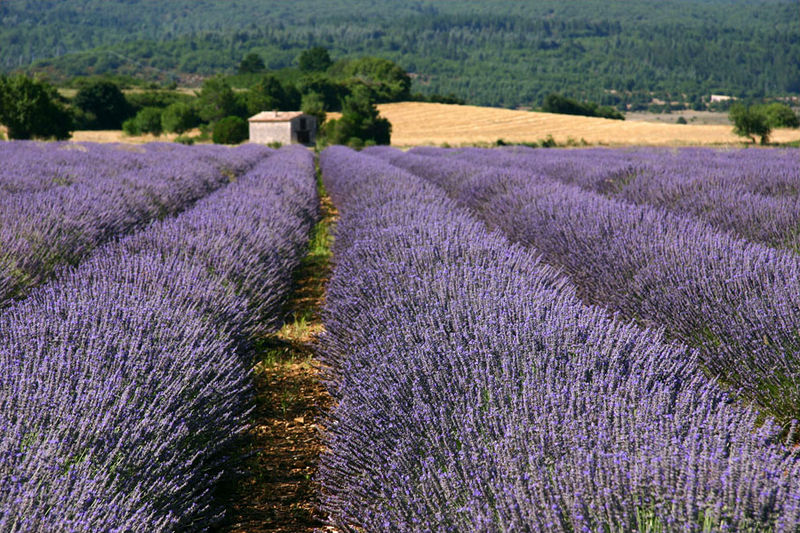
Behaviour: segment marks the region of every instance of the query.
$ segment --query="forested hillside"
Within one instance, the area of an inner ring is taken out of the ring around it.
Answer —
[[[800,93],[800,26],[796,2],[789,0],[668,0],[655,4],[650,0],[515,1],[307,0],[286,1],[272,0],[180,0],[161,3],[153,0],[11,0],[0,3],[0,68],[45,71],[54,79],[93,73],[133,74],[159,80],[185,80],[187,75],[207,75],[219,72],[233,73],[243,57],[252,51],[260,55],[271,70],[294,65],[299,52],[317,44],[329,49],[333,58],[375,55],[394,60],[414,77],[414,92],[447,94],[452,92],[474,104],[514,107],[539,104],[551,92],[612,105],[649,102],[652,97],[695,102],[712,92],[747,97],[777,96]]]

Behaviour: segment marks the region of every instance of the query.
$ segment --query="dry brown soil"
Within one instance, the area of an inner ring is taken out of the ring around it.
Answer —
[[[325,286],[330,274],[329,234],[325,228],[321,237],[328,245],[311,249],[295,276],[295,287],[288,303],[287,321],[280,331],[261,340],[259,348],[259,359],[253,368],[257,394],[257,406],[252,427],[248,435],[250,456],[248,474],[231,493],[228,524],[224,530],[234,533],[329,531],[317,507],[318,490],[313,480],[319,455],[322,450],[321,431],[317,424],[323,412],[329,408],[332,401],[320,381],[320,372],[314,360],[314,343],[323,329],[320,310],[324,302]],[[323,221],[318,227],[328,228],[335,218],[336,212],[328,198],[324,196],[322,204]]]

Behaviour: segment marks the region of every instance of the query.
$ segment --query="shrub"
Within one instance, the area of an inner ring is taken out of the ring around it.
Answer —
[[[178,133],[183,133],[197,126],[200,120],[195,110],[190,104],[183,102],[175,102],[164,109],[161,118],[161,124],[164,131]]]
[[[135,118],[142,133],[149,133],[158,136],[163,132],[162,123],[162,110],[154,107],[147,107],[138,112]]]
[[[127,120],[122,124],[122,128],[125,133],[129,135],[139,135],[149,133],[158,136],[162,133],[162,112],[160,108],[149,107],[143,109],[133,118]]]
[[[777,102],[766,105],[763,110],[767,118],[767,122],[771,128],[796,128],[800,127],[800,122],[791,107],[786,104]]]
[[[239,144],[248,139],[249,135],[248,126],[247,122],[242,118],[234,116],[230,116],[220,120],[214,124],[212,136],[213,142],[217,144]]]
[[[142,134],[138,127],[138,124],[135,118],[131,118],[125,121],[124,121],[122,125],[122,129],[124,133],[130,136],[134,136]]]

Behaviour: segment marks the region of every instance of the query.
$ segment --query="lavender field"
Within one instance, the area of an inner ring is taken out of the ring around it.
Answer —
[[[256,332],[277,327],[280,309],[319,212],[313,158],[306,149],[285,149],[152,146],[137,154],[89,145],[84,147],[8,143],[1,148],[21,172],[3,170],[2,221],[4,264],[12,280],[0,318],[0,507],[0,531],[149,531],[206,530],[223,515],[213,496],[216,483],[232,468],[231,447],[249,421],[253,393],[249,362],[250,342]],[[50,243],[55,251],[43,258],[41,243]],[[27,297],[13,300],[20,287],[27,289]]]
[[[85,144],[0,142],[0,443],[0,531],[232,531],[221,487],[242,479],[242,442],[264,409],[254,362],[266,336],[285,326],[288,300],[311,297],[296,288],[306,253],[330,253],[318,237],[320,212],[337,211],[331,275],[321,301],[324,331],[312,341],[323,384],[334,401],[312,430],[322,439],[311,499],[320,512],[319,523],[343,532],[800,532],[800,163],[795,152],[775,150],[652,150],[411,149],[329,147],[319,155],[320,185],[313,154],[304,148],[223,147],[152,144],[138,148]]]
[[[370,148],[361,153],[334,146],[321,154],[322,177],[341,215],[335,240],[335,268],[328,292],[321,357],[326,367],[328,386],[337,403],[327,418],[327,447],[318,474],[325,509],[341,531],[797,531],[800,526],[800,471],[795,420],[800,412],[798,359],[798,259],[791,244],[798,163],[792,151],[510,151]],[[771,209],[731,201],[747,195],[763,200]]]
[[[270,154],[270,150],[250,145],[231,150],[217,146],[187,147],[176,144],[152,144],[136,152],[131,148],[88,144],[0,143],[0,306],[49,277],[58,266],[77,264],[90,252],[113,237],[132,232],[152,221],[176,214],[204,196],[242,175]]]

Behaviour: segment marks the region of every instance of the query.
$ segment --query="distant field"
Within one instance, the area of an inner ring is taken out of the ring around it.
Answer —
[[[577,142],[583,140],[592,145],[721,145],[742,143],[742,138],[733,134],[730,125],[684,125],[635,121],[619,121],[596,118],[484,107],[411,102],[378,105],[379,112],[392,123],[392,144],[396,146],[433,145],[449,144],[453,146],[480,143],[493,143],[500,139],[509,142],[531,142],[543,139],[550,135],[559,143],[566,143],[571,139]],[[776,130],[770,138],[775,142],[787,142],[800,140],[800,130]],[[336,118],[336,114],[330,113],[329,118]]]
[[[397,146],[437,145],[448,144],[453,146],[495,143],[499,139],[512,143],[541,141],[550,135],[561,145],[573,141],[578,144],[584,141],[591,145],[625,146],[631,145],[674,146],[697,145],[740,145],[744,139],[733,134],[731,125],[699,123],[721,121],[720,114],[694,112],[697,122],[684,125],[666,123],[666,115],[633,114],[625,121],[485,107],[413,102],[379,104],[379,112],[392,123],[392,145]],[[75,131],[71,140],[79,142],[143,143],[156,141],[169,142],[177,138],[176,134],[129,136],[120,130],[102,131]],[[800,130],[780,129],[772,132],[771,141],[781,143],[800,141]],[[338,118],[339,113],[328,113],[328,119]],[[193,130],[188,135],[197,135],[199,131]],[[5,134],[5,128],[0,127],[0,134]],[[657,118],[663,118],[665,122],[659,122]]]
[[[70,140],[76,142],[117,143],[141,144],[151,142],[173,142],[178,136],[178,134],[168,133],[157,137],[153,135],[149,134],[134,136],[130,136],[126,134],[121,130],[79,130],[74,131]],[[7,139],[7,128],[0,126],[0,139]],[[187,135],[197,135],[199,130],[190,130]]]
[[[630,112],[625,114],[626,120],[631,121],[638,121],[675,124],[679,117],[683,117],[690,125],[723,125],[728,126],[731,124],[727,112],[709,111],[681,110],[668,113]]]
[[[150,142],[171,142],[180,135],[176,134],[168,133],[157,137],[151,134],[132,136],[127,135],[121,130],[80,130],[73,132],[71,140],[77,142],[119,143],[127,143],[138,144]],[[196,132],[190,132],[190,134],[196,134]]]

